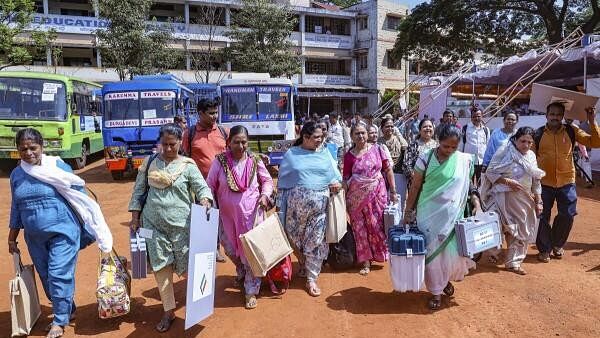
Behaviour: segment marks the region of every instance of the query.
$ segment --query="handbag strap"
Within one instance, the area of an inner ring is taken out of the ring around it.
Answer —
[[[261,205],[257,203],[257,205],[255,209],[255,215],[254,219],[253,228],[257,226],[259,224],[258,220],[259,218],[259,214],[262,209],[264,215],[264,209],[260,206]]]
[[[13,263],[15,271],[15,275],[20,277],[23,269],[23,267],[20,255],[19,253],[14,253],[12,254],[13,258]]]

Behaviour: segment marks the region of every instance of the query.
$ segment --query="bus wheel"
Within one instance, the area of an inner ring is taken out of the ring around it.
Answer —
[[[115,180],[122,180],[124,176],[124,171],[111,171],[112,178]]]
[[[73,159],[72,159],[71,163],[74,168],[72,168],[78,170],[84,168],[86,164],[87,160],[87,155],[88,151],[86,143],[84,141],[81,146],[81,157]]]

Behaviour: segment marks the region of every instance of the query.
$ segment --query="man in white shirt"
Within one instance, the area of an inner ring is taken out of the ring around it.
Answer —
[[[338,150],[337,157],[338,163],[341,163],[344,153],[349,149],[351,145],[351,141],[349,133],[343,124],[343,122],[339,121],[339,116],[337,112],[331,112],[329,115],[329,119],[330,125],[328,133],[328,137],[330,141],[334,143],[338,146]]]
[[[482,122],[482,110],[477,110],[471,114],[471,122],[462,127],[462,142],[460,149],[465,153],[473,154],[475,162],[475,172],[474,179],[476,184],[478,185],[480,181],[483,159],[487,146],[490,135],[490,130]]]

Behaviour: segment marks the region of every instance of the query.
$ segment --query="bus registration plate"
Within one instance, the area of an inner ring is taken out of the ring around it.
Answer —
[[[12,159],[20,159],[20,156],[18,151],[12,151],[9,153],[9,157]]]
[[[134,158],[132,162],[133,162],[134,169],[135,168],[139,168],[137,167],[141,166],[142,162],[143,162],[144,158]]]

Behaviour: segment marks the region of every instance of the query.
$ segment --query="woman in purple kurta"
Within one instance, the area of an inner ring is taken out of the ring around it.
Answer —
[[[265,210],[269,203],[269,198],[273,191],[273,182],[269,173],[259,157],[248,152],[248,130],[242,126],[235,126],[230,131],[228,139],[228,149],[223,153],[218,155],[212,164],[207,178],[207,182],[212,191],[219,208],[222,223],[219,230],[220,234],[220,240],[227,254],[236,266],[237,275],[236,283],[244,285],[246,300],[245,306],[249,309],[256,307],[256,296],[259,292],[261,279],[254,276],[244,254],[239,236],[245,233],[253,228],[256,214],[261,206]],[[262,219],[264,211],[260,211],[259,219]]]

